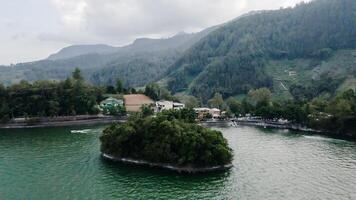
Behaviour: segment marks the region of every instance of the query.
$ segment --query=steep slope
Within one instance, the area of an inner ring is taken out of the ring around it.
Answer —
[[[110,63],[106,64],[104,68],[94,71],[91,75],[89,81],[97,85],[115,85],[118,78],[124,83],[124,87],[133,87],[142,86],[148,83],[157,81],[157,80],[161,79],[169,67],[182,55],[180,51],[168,50],[166,51],[159,51],[140,53],[135,54],[131,56],[126,59],[117,59]]]
[[[167,39],[149,39],[147,38],[137,39],[132,45],[124,47],[118,52],[121,54],[126,54],[130,55],[130,59],[117,59],[110,62],[103,67],[95,71],[90,78],[90,81],[95,84],[102,85],[107,85],[114,84],[118,78],[122,80],[125,86],[135,87],[144,85],[151,82],[157,81],[165,76],[170,66],[181,57],[186,50],[217,28],[217,26],[215,26],[194,34],[181,33]]]
[[[318,63],[327,60],[336,51],[340,49],[356,48],[356,0],[316,0],[309,3],[303,3],[293,8],[259,12],[241,17],[226,24],[214,31],[195,45],[169,69],[168,86],[174,92],[186,91],[205,100],[211,97],[214,92],[220,92],[225,96],[231,96],[247,92],[250,88],[267,87],[273,88],[274,81],[272,75],[266,68],[271,61],[276,60],[310,59]],[[309,65],[307,70],[313,70],[316,65]]]

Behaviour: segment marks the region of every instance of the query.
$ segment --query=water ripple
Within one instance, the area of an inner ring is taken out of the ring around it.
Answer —
[[[103,161],[100,157],[98,138],[104,127],[55,128],[43,129],[0,131],[0,199],[172,199],[342,199],[356,199],[356,143],[318,136],[303,135],[288,131],[268,130],[242,126],[237,128],[216,128],[223,132],[234,152],[233,168],[226,172],[203,175],[180,175],[167,171],[115,164]]]

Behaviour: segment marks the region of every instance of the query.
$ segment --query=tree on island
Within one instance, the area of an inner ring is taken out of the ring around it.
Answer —
[[[227,140],[223,137],[221,132],[202,127],[195,122],[191,120],[195,114],[192,109],[183,109],[179,111],[165,111],[154,116],[146,116],[142,113],[131,116],[127,122],[122,124],[114,124],[104,130],[100,138],[101,142],[101,152],[114,156],[118,158],[127,158],[146,161],[156,163],[168,164],[180,167],[205,167],[220,166],[230,164],[232,159],[232,151],[228,146]]]

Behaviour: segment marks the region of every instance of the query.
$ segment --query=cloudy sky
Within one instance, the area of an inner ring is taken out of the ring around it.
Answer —
[[[46,58],[49,54],[53,53],[66,46],[74,44],[97,44],[101,43],[120,46],[130,43],[137,37],[151,37],[158,38],[171,36],[180,31],[195,32],[211,26],[223,23],[251,10],[276,9],[283,7],[293,6],[302,0],[176,0],[0,0],[0,64],[6,64],[31,61]]]

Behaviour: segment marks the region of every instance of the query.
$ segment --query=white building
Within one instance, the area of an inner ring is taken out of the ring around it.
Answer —
[[[216,108],[212,108],[212,110],[211,108],[209,112],[213,118],[217,118],[221,117],[221,110]]]
[[[155,110],[156,112],[160,112],[164,110],[168,110],[173,109],[178,110],[184,108],[185,108],[185,104],[175,102],[171,101],[167,101],[161,100],[163,101],[158,101],[156,102],[156,106]]]
[[[185,104],[181,103],[173,102],[173,109],[178,110],[185,108]]]
[[[194,109],[198,116],[198,119],[203,119],[207,117],[209,115],[213,118],[220,118],[222,113],[220,109],[215,108],[209,109],[211,108],[194,108]]]

